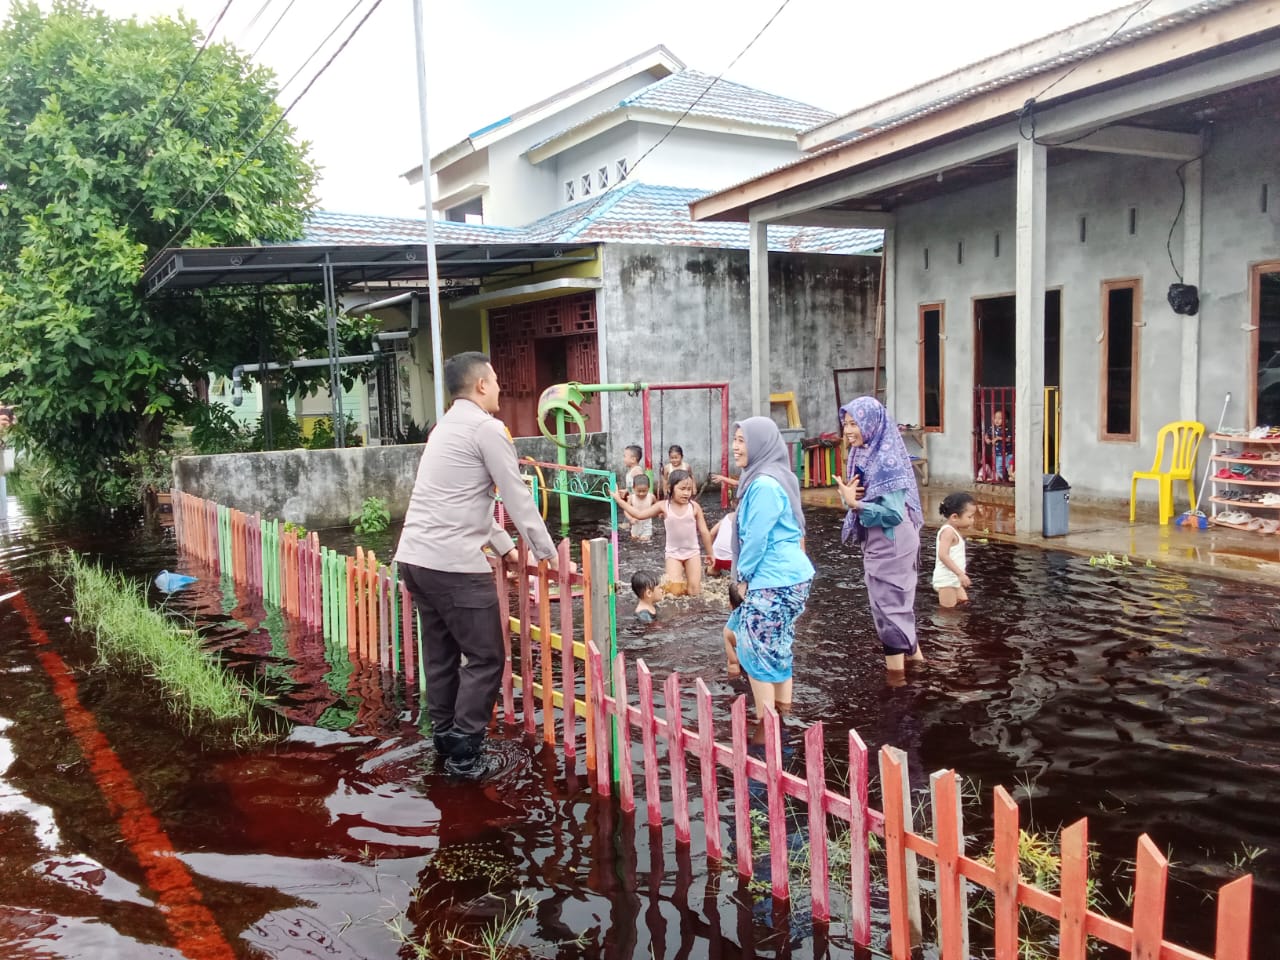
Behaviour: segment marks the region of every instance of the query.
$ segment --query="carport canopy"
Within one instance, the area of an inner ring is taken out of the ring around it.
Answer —
[[[168,248],[155,256],[143,272],[142,287],[147,298],[188,294],[220,287],[255,287],[275,285],[322,285],[329,279],[336,291],[354,287],[425,288],[428,282],[426,245],[420,244],[386,245],[278,245],[242,247]],[[526,278],[571,263],[596,259],[593,247],[567,250],[560,244],[436,244],[436,255],[441,286],[477,286],[485,282]]]

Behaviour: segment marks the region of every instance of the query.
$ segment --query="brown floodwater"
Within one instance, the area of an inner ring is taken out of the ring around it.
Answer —
[[[515,730],[497,732],[505,771],[483,787],[453,783],[437,772],[415,699],[375,668],[359,666],[176,556],[172,539],[130,528],[53,526],[17,519],[0,528],[0,596],[21,588],[21,599],[0,604],[0,957],[384,958],[417,956],[405,940],[425,945],[422,957],[468,956],[505,918],[513,947],[499,956],[711,958],[855,956],[842,923],[814,925],[800,889],[787,911],[703,856],[697,825],[691,849],[678,850],[670,827],[654,831],[592,798],[584,770]],[[1245,868],[1256,874],[1254,957],[1280,957],[1280,817],[1280,736],[1275,723],[1280,695],[1280,593],[1265,587],[1135,567],[1105,569],[1068,554],[997,544],[970,544],[973,604],[959,614],[941,615],[927,586],[934,540],[926,535],[918,609],[926,663],[897,688],[886,685],[856,556],[838,544],[838,513],[811,510],[809,543],[819,574],[797,637],[795,727],[822,719],[832,756],[855,726],[873,752],[887,742],[907,751],[913,788],[924,797],[930,771],[953,766],[970,782],[966,825],[971,850],[986,846],[991,788],[1002,783],[1018,798],[1024,823],[1046,831],[1088,815],[1107,912],[1124,920],[1134,843],[1145,830],[1172,859],[1167,935],[1207,953],[1212,947],[1213,889]],[[187,731],[143,677],[96,664],[92,641],[68,625],[69,603],[44,561],[67,546],[143,580],[166,567],[203,577],[180,595],[151,597],[193,621],[205,646],[264,691],[289,732],[273,743],[240,749],[208,730]],[[662,568],[660,523],[655,544],[622,546],[619,645],[663,676],[672,670],[708,679],[721,720],[741,688],[726,681],[720,635],[725,611],[720,583],[701,599],[664,603],[658,624],[631,622],[625,584],[637,567]],[[877,898],[875,955],[883,952],[886,922]],[[803,816],[788,825],[793,848],[805,844]],[[598,534],[598,520],[575,521],[574,537]],[[350,535],[326,531],[326,544],[343,547]],[[989,940],[975,923],[975,950]]]

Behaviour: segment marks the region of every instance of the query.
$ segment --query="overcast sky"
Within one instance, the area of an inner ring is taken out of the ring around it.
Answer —
[[[487,124],[661,42],[689,66],[712,75],[720,73],[779,8],[779,0],[453,0],[426,0],[428,31],[428,110],[433,154]],[[792,0],[726,78],[840,113],[1121,5],[1119,0],[1078,0],[1060,5],[1031,0],[901,0],[866,4],[849,0]],[[323,169],[318,191],[321,208],[343,212],[413,215],[424,203],[420,187],[411,189],[399,175],[420,162],[412,0],[384,0],[362,29],[289,116],[301,136],[313,144],[313,156]],[[296,0],[256,57],[285,82],[357,0]],[[291,0],[234,0],[214,36],[252,52]],[[115,16],[148,18],[182,9],[208,30],[227,0],[97,0],[96,6]],[[360,0],[359,8],[280,100],[287,106],[375,0]]]

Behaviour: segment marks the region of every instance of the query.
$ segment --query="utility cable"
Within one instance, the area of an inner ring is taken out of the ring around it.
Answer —
[[[157,116],[144,141],[140,154],[145,163],[146,152],[150,145],[153,138],[165,116],[199,60],[209,45],[215,32],[234,0],[227,0],[211,27],[207,32],[202,43],[193,57],[186,66],[177,84]],[[130,215],[137,209],[136,205]]]
[[[1019,132],[1024,140],[1035,140],[1035,127],[1034,112],[1037,102],[1051,90],[1070,76],[1085,62],[1100,50],[1107,46],[1136,17],[1148,8],[1154,0],[1146,0],[1129,14],[1108,36],[1091,47],[1077,58],[1069,68],[1045,87],[1037,94],[1027,99],[1016,113],[1019,121]],[[1031,132],[1029,136],[1025,133],[1023,122],[1024,118],[1030,118]],[[1063,141],[1067,143],[1074,141]]]
[[[296,0],[289,0],[284,10],[271,26],[250,55],[250,59],[256,59],[257,55],[287,14],[289,13]]]
[[[789,4],[792,0],[784,0],[781,4],[748,43],[730,62],[699,94],[670,126],[655,143],[650,146],[618,179],[617,186],[630,178],[642,161],[657,149],[676,129],[680,124],[720,81],[729,70],[749,51]],[[589,217],[598,205],[610,194],[606,189],[585,212],[583,218]]]
[[[221,192],[232,179],[252,158],[274,132],[349,44],[384,0],[375,0],[370,7],[348,35],[309,81],[305,87],[238,163],[163,245],[161,249],[167,248],[193,223],[196,218]]]

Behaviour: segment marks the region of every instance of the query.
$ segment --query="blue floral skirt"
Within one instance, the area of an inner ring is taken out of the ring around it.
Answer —
[[[741,605],[729,621],[737,636],[737,655],[743,671],[753,680],[769,683],[784,682],[792,677],[792,652],[797,618],[803,613],[812,581],[783,587],[750,589]]]

